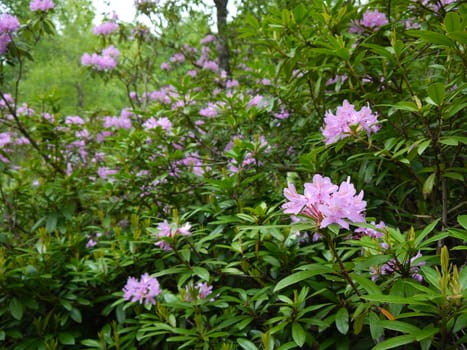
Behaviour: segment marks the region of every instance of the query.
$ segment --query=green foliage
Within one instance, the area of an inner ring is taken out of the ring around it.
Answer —
[[[215,70],[216,44],[207,38],[209,18],[185,2],[168,1],[159,7],[142,3],[137,10],[152,22],[151,30],[141,23],[120,23],[116,33],[96,38],[90,31],[92,13],[77,11],[84,2],[62,1],[54,14],[25,12],[21,27],[13,36],[2,59],[0,124],[0,348],[4,349],[390,349],[464,349],[467,307],[465,184],[466,4],[399,1],[388,4],[374,0],[362,7],[351,1],[278,1],[273,3],[252,0],[242,4],[240,15],[229,24],[232,77]],[[366,222],[323,223],[325,214],[306,198],[293,221],[283,209],[284,196],[295,197],[288,184],[309,185],[315,174],[322,174],[335,184],[347,180],[364,192]],[[367,106],[378,115],[378,130],[364,133],[364,126],[354,124],[334,143],[322,137],[326,118],[347,100],[359,111]],[[83,52],[100,52],[111,44],[120,51],[116,68],[95,69],[99,65],[79,66]],[[144,278],[156,278],[161,292],[152,301],[149,287],[140,292],[138,301],[131,286]],[[389,23],[371,28],[361,23],[366,9],[384,11]]]

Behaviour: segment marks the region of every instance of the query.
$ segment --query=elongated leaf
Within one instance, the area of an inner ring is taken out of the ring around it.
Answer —
[[[206,269],[202,267],[196,266],[193,267],[193,272],[202,279],[206,281],[209,281],[210,275],[209,271]]]
[[[407,31],[407,34],[415,36],[428,43],[436,45],[439,45],[451,47],[454,46],[454,43],[450,38],[443,34],[436,32],[424,30],[409,30],[411,31]]]
[[[373,347],[372,350],[380,350],[391,349],[399,347],[399,346],[411,343],[415,341],[415,336],[411,335],[400,335],[402,336],[398,336],[391,338],[387,339]]]
[[[248,340],[244,338],[238,338],[237,341],[239,345],[240,345],[242,349],[249,350],[256,350],[258,349],[255,344]]]
[[[436,173],[431,173],[425,181],[423,185],[423,194],[425,198],[432,192],[436,176]]]
[[[444,84],[440,83],[434,83],[428,87],[428,95],[435,103],[438,106],[442,104],[444,99],[445,93],[445,88]]]
[[[315,276],[333,272],[333,271],[330,267],[317,264],[311,264],[308,270],[301,271],[294,273],[278,282],[274,289],[274,293],[284,288]]]
[[[457,217],[457,220],[460,225],[465,229],[467,230],[467,215],[461,215]]]
[[[417,327],[405,322],[394,320],[382,320],[384,321],[380,321],[380,325],[384,327],[383,328],[401,332],[404,333],[411,334],[415,336],[421,332],[421,330]]]
[[[362,298],[371,301],[390,303],[399,304],[415,304],[422,305],[426,304],[426,302],[419,300],[418,300],[414,297],[403,297],[392,295],[363,295]]]
[[[362,287],[366,290],[368,294],[373,295],[380,295],[383,293],[382,292],[378,286],[370,280],[356,273],[351,273],[350,275],[353,280],[354,280]]]
[[[440,219],[437,219],[423,229],[423,231],[418,234],[417,235],[415,239],[415,246],[418,247],[418,246],[427,235],[432,232],[432,231],[438,223]]]
[[[300,347],[301,347],[304,345],[306,338],[306,333],[302,326],[298,322],[294,322],[292,325],[292,337],[295,343]]]
[[[347,334],[349,329],[349,316],[348,311],[345,307],[341,307],[338,311],[336,315],[336,321],[335,319],[336,327],[341,334]]]
[[[23,316],[23,306],[22,304],[17,298],[13,297],[10,302],[9,305],[9,310],[12,316],[17,320],[21,320]]]

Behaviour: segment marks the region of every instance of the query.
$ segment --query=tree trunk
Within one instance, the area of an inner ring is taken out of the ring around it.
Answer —
[[[227,23],[227,16],[228,12],[227,8],[228,0],[214,0],[214,2],[216,7],[217,17],[218,41],[217,48],[219,59],[219,67],[227,73],[227,76],[231,76],[230,62],[229,43],[228,44],[229,39]]]

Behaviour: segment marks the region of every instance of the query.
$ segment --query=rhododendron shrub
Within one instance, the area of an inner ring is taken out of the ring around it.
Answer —
[[[465,30],[467,7],[456,1],[401,1],[390,5],[377,0],[361,6],[359,2],[279,1],[256,8],[252,2],[241,3],[237,14],[229,23],[231,72],[224,71],[217,52],[221,37],[207,26],[207,17],[187,2],[134,1],[138,14],[149,18],[152,24],[126,23],[114,17],[88,29],[99,40],[72,59],[80,71],[121,87],[124,106],[64,113],[45,97],[24,101],[21,93],[26,59],[34,57],[34,44],[64,33],[53,31],[53,1],[30,1],[30,19],[7,14],[0,15],[0,58],[5,75],[0,84],[0,341],[4,349],[289,349],[297,348],[382,349],[463,349],[465,338],[466,291],[465,246],[467,223],[464,201],[465,97]],[[191,9],[188,19],[183,9]]]

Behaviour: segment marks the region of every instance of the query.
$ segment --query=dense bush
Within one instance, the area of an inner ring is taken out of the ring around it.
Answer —
[[[110,18],[92,29],[100,45],[72,60],[80,62],[83,75],[98,76],[128,97],[127,108],[111,110],[104,108],[68,115],[59,112],[56,99],[20,100],[21,86],[38,42],[66,34],[55,29],[54,2],[33,0],[25,18],[6,13],[0,16],[1,85],[0,90],[0,342],[2,349],[293,349],[465,349],[467,270],[464,265],[467,234],[465,191],[467,5],[452,1],[375,1],[359,6],[352,1],[317,1],[276,3],[246,2],[228,26],[231,72],[223,70],[216,54],[225,36],[210,34],[206,16],[178,2],[135,1],[138,11],[152,21],[152,27]]]

